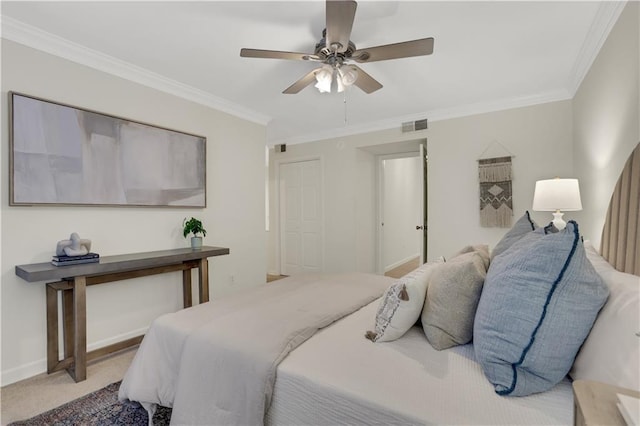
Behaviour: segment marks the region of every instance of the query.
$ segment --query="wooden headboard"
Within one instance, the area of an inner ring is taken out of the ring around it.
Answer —
[[[613,266],[620,271],[640,276],[640,142],[631,154],[625,165],[621,175],[615,187],[608,209],[601,241],[601,255]]]

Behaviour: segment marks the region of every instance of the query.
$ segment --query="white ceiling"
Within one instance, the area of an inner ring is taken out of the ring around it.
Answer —
[[[69,2],[2,2],[3,37],[39,48],[218,108],[266,125],[269,144],[299,142],[384,128],[399,127],[402,121],[425,118],[437,119],[568,98],[572,96],[620,11],[620,2],[572,1],[511,1],[473,2],[451,1],[359,2],[351,39],[360,48],[393,43],[427,37],[435,37],[434,55],[363,64],[362,68],[385,86],[369,96],[353,86],[346,95],[346,126],[343,94],[321,94],[311,85],[296,95],[283,95],[282,91],[317,65],[307,62],[239,57],[241,47],[312,53],[324,27],[324,1],[274,2],[270,1],[124,2],[73,1]]]

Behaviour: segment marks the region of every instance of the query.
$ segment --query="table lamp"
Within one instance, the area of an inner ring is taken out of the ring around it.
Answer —
[[[565,229],[566,223],[562,218],[564,211],[577,211],[582,210],[578,179],[566,179],[556,178],[554,179],[540,180],[536,182],[533,203],[533,211],[552,211],[554,219],[552,221],[559,230]]]

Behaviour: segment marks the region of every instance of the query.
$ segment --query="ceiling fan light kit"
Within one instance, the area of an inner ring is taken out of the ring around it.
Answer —
[[[357,68],[349,65],[345,65],[337,69],[337,73],[339,77],[337,80],[338,82],[338,92],[344,91],[344,87],[352,86],[356,81],[358,76]]]
[[[331,93],[333,88],[338,92],[342,92],[351,85],[355,85],[368,94],[376,91],[384,86],[360,68],[349,61],[361,63],[428,55],[433,54],[434,38],[427,38],[362,49],[358,50],[350,38],[357,5],[356,1],[350,0],[326,0],[326,27],[323,33],[323,37],[316,45],[314,53],[302,53],[242,48],[240,53],[241,57],[299,60],[322,63],[322,66],[311,71],[283,91],[284,94],[295,94],[316,81],[315,87],[322,93]]]
[[[331,93],[334,86],[339,94],[356,82],[358,75],[357,69],[352,66],[347,65],[339,67],[334,67],[326,64],[315,71],[316,87],[320,93]]]
[[[315,86],[319,91],[321,93],[331,93],[331,88],[333,76],[333,70],[331,66],[327,65],[323,65],[322,67],[315,72],[315,78],[317,82]]]

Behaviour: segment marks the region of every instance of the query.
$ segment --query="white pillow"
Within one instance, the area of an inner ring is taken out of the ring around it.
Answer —
[[[585,379],[603,382],[629,389],[640,390],[640,277],[618,271],[599,255],[588,240],[584,244],[587,257],[608,286],[610,291],[608,300],[600,311],[591,331],[575,359],[570,375],[574,380]]]
[[[417,321],[422,311],[429,279],[434,269],[443,262],[442,258],[437,261],[425,264],[394,282],[386,291],[382,298],[376,315],[374,331],[367,331],[365,336],[374,342],[393,341],[403,336]]]

